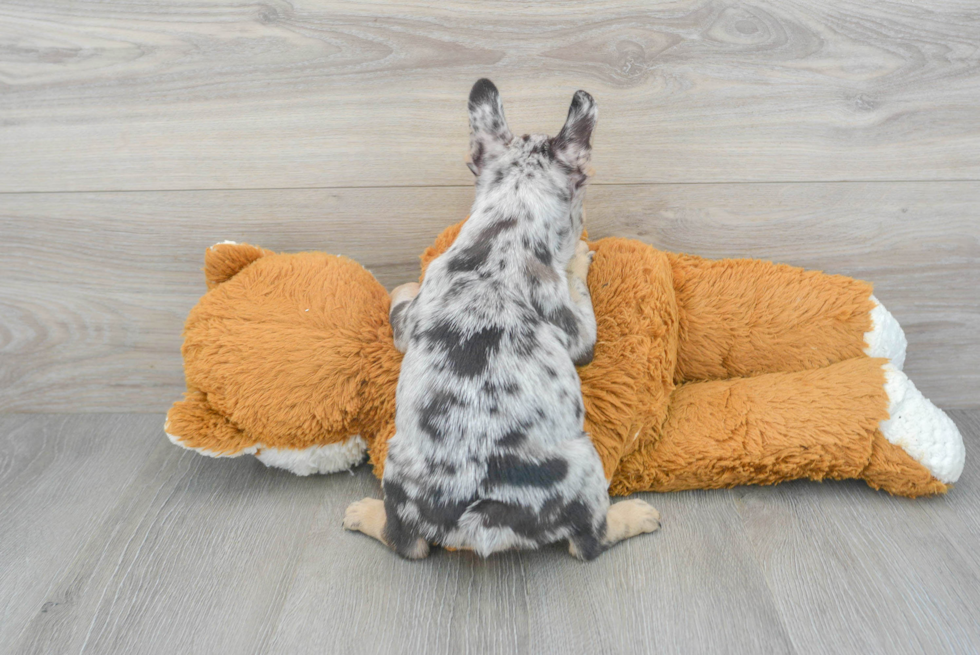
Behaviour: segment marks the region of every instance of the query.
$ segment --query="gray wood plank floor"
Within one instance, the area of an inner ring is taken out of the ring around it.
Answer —
[[[980,477],[972,466],[948,496],[914,501],[888,496],[855,482],[799,483],[729,490],[644,495],[665,516],[661,532],[622,544],[588,565],[571,559],[561,547],[504,554],[482,561],[468,554],[439,551],[420,563],[400,560],[368,538],[341,530],[342,509],[352,500],[379,494],[379,485],[368,471],[302,478],[265,467],[253,459],[213,460],[172,447],[161,432],[162,415],[34,415],[0,416],[0,652],[9,653],[643,653],[976,653],[980,648]],[[980,455],[980,411],[950,412],[965,434],[970,461]]]

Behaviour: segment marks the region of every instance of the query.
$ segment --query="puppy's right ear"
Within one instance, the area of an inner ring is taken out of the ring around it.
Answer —
[[[553,140],[553,148],[557,156],[573,166],[580,167],[587,165],[591,155],[591,139],[597,120],[597,105],[592,96],[583,90],[579,90],[574,94],[565,123],[558,135]]]
[[[471,134],[470,145],[471,170],[477,175],[486,163],[503,152],[513,138],[505,119],[502,101],[495,85],[488,79],[482,78],[475,83],[470,93],[468,105]]]

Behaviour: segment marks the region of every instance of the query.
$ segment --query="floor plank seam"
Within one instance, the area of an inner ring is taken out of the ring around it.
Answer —
[[[410,189],[459,189],[472,188],[474,184],[408,184],[404,185],[325,185],[303,186],[252,187],[151,188],[133,189],[35,190],[1,190],[0,196],[29,195],[109,194],[170,193],[235,192],[302,191]],[[979,183],[980,178],[900,179],[874,179],[760,180],[717,180],[671,181],[609,182],[594,181],[589,184],[593,187],[681,186],[784,185],[859,184],[928,184],[951,183]]]

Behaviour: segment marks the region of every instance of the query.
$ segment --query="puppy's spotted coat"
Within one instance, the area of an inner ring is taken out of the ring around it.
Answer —
[[[556,137],[529,134],[515,139],[506,124],[499,92],[488,79],[475,83],[469,98],[472,170],[477,175],[475,204],[455,243],[429,266],[422,286],[406,284],[392,292],[391,320],[397,349],[405,353],[397,389],[396,433],[390,442],[383,478],[385,501],[366,499],[348,507],[344,526],[374,536],[408,558],[425,557],[431,543],[474,550],[482,556],[512,547],[531,548],[567,539],[572,555],[591,560],[615,542],[659,527],[656,510],[638,499],[611,505],[600,459],[583,427],[584,407],[576,366],[591,362],[597,331],[586,278],[592,255],[582,241],[582,201],[596,113],[595,101],[584,90],[575,93],[565,125]]]

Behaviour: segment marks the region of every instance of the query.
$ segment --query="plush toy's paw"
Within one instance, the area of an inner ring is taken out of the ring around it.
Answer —
[[[605,542],[611,544],[637,535],[656,531],[660,526],[660,516],[658,511],[643,500],[637,499],[629,499],[611,505],[607,513],[607,530]]]
[[[902,371],[906,355],[907,342],[904,332],[897,321],[887,309],[872,295],[871,299],[874,303],[874,307],[871,312],[872,329],[864,334],[864,340],[867,345],[864,351],[868,356],[873,357],[887,358],[897,370]]]
[[[290,448],[276,448],[258,447],[254,456],[267,466],[284,469],[301,476],[331,473],[352,468],[365,460],[368,445],[362,437],[355,435],[343,441],[335,443],[296,449]]]
[[[908,377],[893,365],[885,365],[886,380],[885,387],[889,400],[889,418],[880,424],[880,431],[890,443],[898,445],[923,466],[939,481],[948,484],[958,481],[965,462],[965,450],[962,437],[954,422],[942,411],[922,395]]]
[[[164,428],[165,433],[172,443],[210,457],[238,457],[244,455],[253,455],[267,466],[285,469],[295,474],[304,476],[316,473],[331,473],[348,469],[364,461],[367,453],[367,442],[356,434],[343,441],[304,448],[285,448],[269,447],[251,437],[210,405],[206,395],[198,390],[186,394],[183,400],[176,402],[168,413]]]

